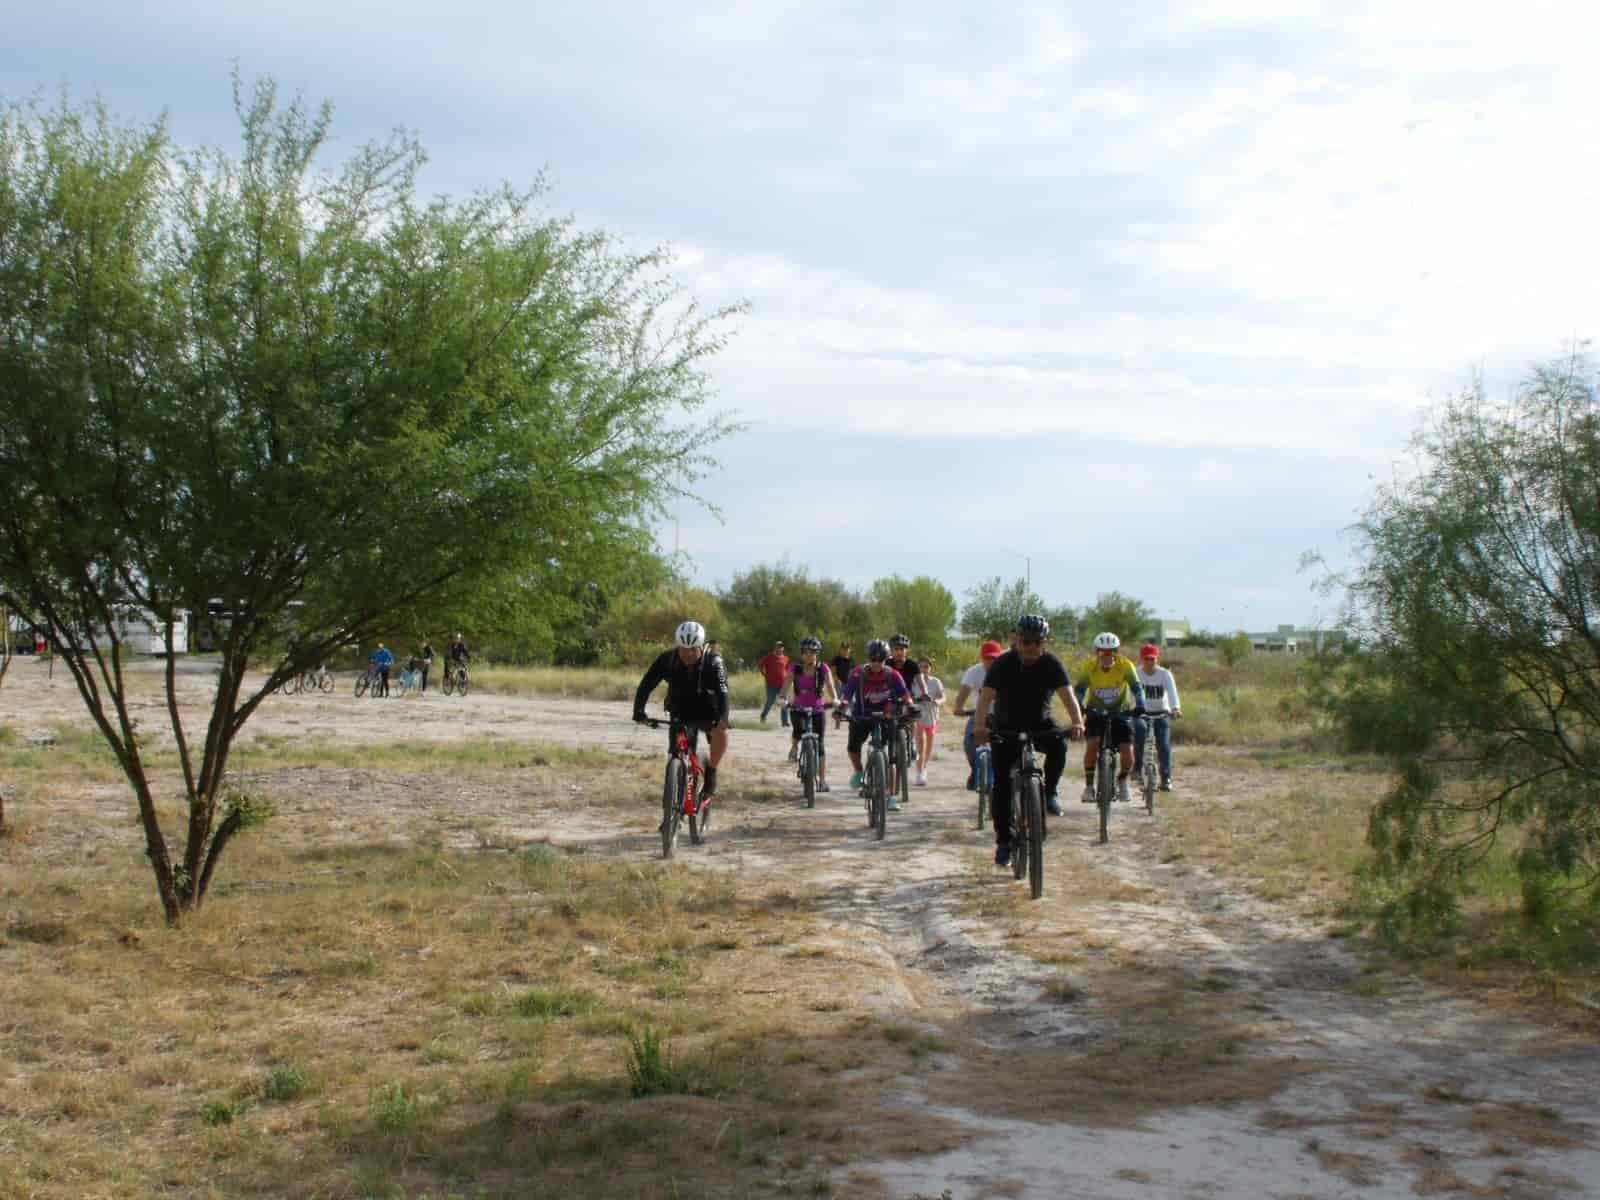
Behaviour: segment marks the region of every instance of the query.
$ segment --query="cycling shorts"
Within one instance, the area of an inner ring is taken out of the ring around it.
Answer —
[[[1087,737],[1091,739],[1106,737],[1108,725],[1110,745],[1114,748],[1133,745],[1133,718],[1131,713],[1108,713],[1097,710],[1090,710],[1086,715],[1085,725]]]

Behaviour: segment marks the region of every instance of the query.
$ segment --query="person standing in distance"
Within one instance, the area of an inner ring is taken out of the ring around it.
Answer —
[[[766,690],[766,699],[759,719],[765,723],[771,709],[776,702],[787,679],[790,664],[783,641],[777,641],[768,654],[757,660],[755,668],[763,674]],[[788,714],[786,708],[780,708],[780,722],[784,727],[788,727]]]
[[[645,672],[636,691],[632,719],[641,723],[647,720],[646,705],[650,695],[662,681],[668,683],[665,709],[673,718],[708,734],[709,749],[703,793],[706,798],[716,794],[718,766],[726,752],[728,741],[729,695],[726,674],[721,656],[707,653],[705,630],[698,622],[684,621],[676,630],[673,648],[662,653]]]
[[[990,667],[980,691],[973,736],[979,745],[989,741],[990,726],[1003,732],[1028,732],[1034,745],[1044,752],[1045,807],[1050,816],[1062,815],[1057,792],[1067,759],[1067,737],[1082,735],[1084,719],[1064,663],[1043,647],[1050,630],[1045,617],[1027,613],[1018,618],[1014,648],[998,657]],[[996,838],[996,865],[1009,865],[1011,854],[1011,770],[1021,753],[1016,742],[1007,738],[993,748],[994,789],[990,803]],[[1050,718],[1051,694],[1059,696],[1071,721],[1071,731],[1064,730]]]
[[[989,640],[982,643],[979,650],[980,661],[967,669],[962,675],[953,710],[955,716],[966,718],[963,740],[964,751],[969,765],[969,773],[966,785],[967,790],[976,792],[976,749],[974,738],[975,707],[977,694],[981,689],[989,667],[1004,651],[998,641]]]

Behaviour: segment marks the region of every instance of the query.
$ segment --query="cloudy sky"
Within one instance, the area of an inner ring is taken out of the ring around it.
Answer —
[[[724,518],[686,507],[674,532],[706,583],[780,556],[856,584],[890,573],[938,576],[958,595],[982,576],[1023,574],[1054,604],[1117,588],[1205,626],[1258,628],[1330,614],[1297,566],[1304,551],[1344,556],[1342,531],[1397,462],[1424,407],[1482,370],[1503,391],[1526,365],[1594,332],[1600,246],[1590,227],[1600,199],[1600,10],[1589,4],[1213,0],[1176,4],[977,4],[433,3],[56,0],[14,16],[0,45],[0,94],[14,98],[67,84],[133,118],[168,111],[180,141],[229,141],[231,64],[335,104],[339,153],[399,125],[418,130],[430,153],[426,189],[457,194],[549,170],[552,208],[643,245],[671,244],[682,283],[706,303],[749,302],[714,370],[722,405],[748,424],[703,490]]]

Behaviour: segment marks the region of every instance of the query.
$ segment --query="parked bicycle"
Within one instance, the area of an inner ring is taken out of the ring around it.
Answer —
[[[306,692],[319,691],[323,693],[332,693],[335,689],[335,682],[333,674],[324,664],[319,663],[313,670],[301,676],[301,690]]]
[[[381,679],[381,673],[377,667],[369,665],[365,671],[355,680],[354,693],[357,698],[370,694],[373,698],[381,695],[377,685]]]
[[[711,797],[702,795],[704,773],[697,750],[699,728],[675,719],[664,721],[654,718],[645,718],[643,723],[656,730],[664,724],[669,726],[670,749],[665,772],[662,797],[663,817],[660,829],[664,859],[672,859],[680,825],[687,819],[692,844],[702,844],[709,824]]]
[[[1031,736],[1027,731],[1009,732],[990,730],[991,744],[1011,742],[1018,746],[1018,755],[1010,773],[1010,822],[1012,834],[1012,869],[1016,880],[1029,879],[1032,899],[1042,898],[1044,882],[1043,846],[1045,835],[1043,800],[1043,772],[1036,758]]]
[[[420,694],[422,674],[420,668],[413,668],[409,666],[401,671],[399,678],[398,693],[400,697],[416,696]]]

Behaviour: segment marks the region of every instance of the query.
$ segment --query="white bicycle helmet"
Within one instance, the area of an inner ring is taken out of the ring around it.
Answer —
[[[677,629],[675,635],[675,643],[677,647],[695,649],[704,647],[706,640],[705,630],[698,622],[690,621],[684,621]]]
[[[1114,651],[1120,648],[1120,640],[1114,633],[1103,632],[1094,637],[1093,646],[1096,651],[1109,650]]]

